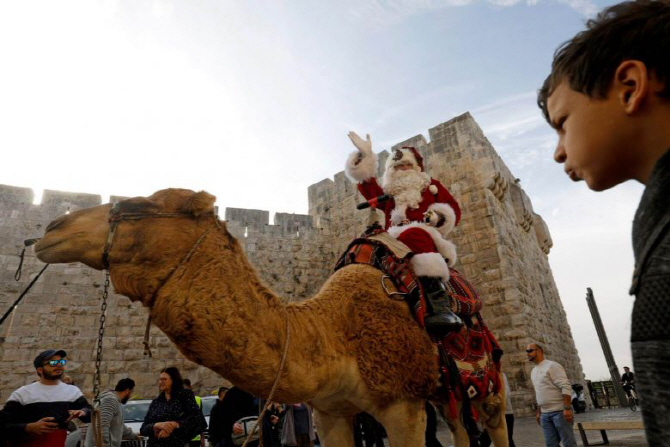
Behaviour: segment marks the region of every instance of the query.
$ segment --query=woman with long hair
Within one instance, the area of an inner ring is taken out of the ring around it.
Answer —
[[[183,447],[191,439],[202,432],[207,426],[201,410],[197,405],[193,392],[183,387],[183,380],[179,371],[176,367],[168,367],[161,371],[158,382],[160,394],[152,402],[146,415],[140,431],[141,435],[149,437],[148,446],[167,447]]]

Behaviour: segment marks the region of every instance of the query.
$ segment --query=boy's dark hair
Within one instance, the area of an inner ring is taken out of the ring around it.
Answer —
[[[191,386],[191,382],[190,379],[186,378],[184,379],[183,380],[183,385],[186,386],[190,387]]]
[[[128,378],[124,378],[124,379],[119,380],[115,388],[115,392],[120,392],[125,391],[130,389],[131,390],[135,388],[135,383],[132,379]]]
[[[230,388],[223,386],[219,388],[218,392],[218,396],[220,397],[222,393],[226,392]]]
[[[165,373],[169,375],[172,381],[172,385],[170,394],[173,395],[177,392],[183,390],[183,380],[181,375],[179,371],[176,367],[168,367],[161,370],[161,373]]]
[[[635,0],[620,3],[604,9],[596,18],[586,22],[587,29],[561,45],[555,52],[551,72],[538,93],[538,105],[542,111],[546,120],[550,121],[547,106],[548,99],[558,85],[565,79],[571,89],[591,97],[604,98],[608,93],[617,67],[625,60],[638,60],[645,64],[649,72],[654,74],[658,80],[664,84],[664,90],[658,94],[662,97],[670,97],[670,6],[670,0]]]

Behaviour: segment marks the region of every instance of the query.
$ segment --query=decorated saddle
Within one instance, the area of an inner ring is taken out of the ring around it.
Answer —
[[[456,414],[456,401],[465,402],[471,399],[476,400],[500,391],[500,360],[502,352],[497,341],[484,322],[480,314],[482,303],[475,289],[460,272],[450,267],[450,279],[444,286],[451,299],[452,310],[466,322],[460,331],[451,333],[440,340],[432,339],[439,351],[442,385],[440,392],[445,393],[453,416]],[[395,299],[404,299],[408,304],[416,321],[423,328],[427,308],[423,291],[419,282],[411,269],[410,260],[413,254],[404,244],[391,236],[379,226],[372,226],[360,237],[352,241],[335,266],[335,271],[351,264],[368,264],[380,270],[385,274],[382,281],[390,298]],[[394,289],[385,285],[392,284]]]

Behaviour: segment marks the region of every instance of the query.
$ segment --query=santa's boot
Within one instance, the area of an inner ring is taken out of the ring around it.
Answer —
[[[424,290],[427,307],[427,315],[424,319],[425,327],[426,331],[431,335],[439,339],[445,336],[450,332],[459,330],[464,322],[451,310],[450,303],[450,298],[447,294],[441,279],[432,277],[418,277]]]

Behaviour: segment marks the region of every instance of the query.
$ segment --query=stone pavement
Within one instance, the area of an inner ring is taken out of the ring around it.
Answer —
[[[618,408],[614,409],[598,409],[575,415],[575,436],[578,447],[583,445],[577,429],[577,422],[592,421],[620,421],[641,420],[641,412],[632,412],[629,408]],[[534,417],[515,418],[514,440],[517,447],[545,447],[541,428],[537,424]],[[648,447],[642,430],[624,430],[620,431],[606,431],[610,442],[609,447]],[[449,430],[444,422],[440,421],[438,429],[438,438],[445,447],[452,446]],[[600,431],[587,431],[587,437],[590,443],[596,443],[601,442]]]

